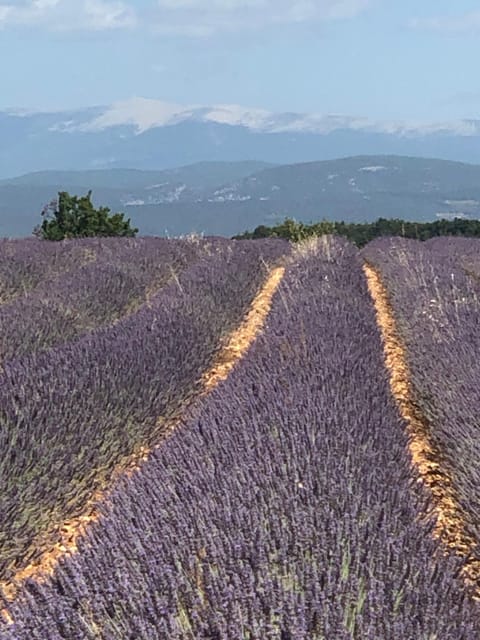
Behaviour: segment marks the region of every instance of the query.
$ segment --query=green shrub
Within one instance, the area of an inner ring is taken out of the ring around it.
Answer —
[[[47,240],[61,240],[65,238],[76,238],[98,236],[113,236],[134,237],[139,230],[130,226],[130,219],[125,220],[123,213],[111,214],[109,208],[103,206],[96,210],[91,201],[91,190],[87,195],[82,197],[72,196],[67,192],[58,192],[58,199],[51,202],[42,210],[43,222],[33,231],[35,235]]]

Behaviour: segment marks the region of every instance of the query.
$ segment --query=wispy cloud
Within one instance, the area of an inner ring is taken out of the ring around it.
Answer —
[[[140,8],[135,8],[135,0],[16,0],[0,0],[0,28],[11,25],[22,26],[32,26],[54,30],[99,30],[129,28],[141,25],[166,35],[200,38],[219,33],[242,31],[255,31],[272,25],[309,23],[324,21],[350,19],[365,11],[376,0],[146,0]]]
[[[212,35],[216,33],[246,30],[257,30],[271,25],[308,23],[314,21],[342,20],[352,18],[363,12],[372,4],[372,0],[157,0],[156,23],[157,30],[166,34],[176,34],[197,37]]]
[[[133,27],[137,22],[136,12],[131,6],[120,0],[25,0],[21,3],[9,4],[0,4],[0,27],[15,26],[30,26],[47,28],[55,31],[76,30],[103,30]]]
[[[97,29],[104,29],[128,27],[135,26],[137,20],[135,10],[121,1],[109,2],[97,0],[85,0],[85,12],[89,22]]]
[[[445,15],[426,18],[416,18],[410,21],[411,28],[434,31],[449,34],[463,34],[471,32],[474,33],[480,33],[480,10],[477,10],[458,15]]]

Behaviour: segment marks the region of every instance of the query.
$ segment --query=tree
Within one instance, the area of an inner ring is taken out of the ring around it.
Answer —
[[[134,237],[139,230],[130,226],[130,219],[125,220],[123,213],[111,214],[109,208],[103,206],[96,210],[91,201],[92,190],[87,195],[82,197],[72,196],[67,192],[58,192],[58,199],[54,200],[44,207],[42,212],[43,222],[34,230],[34,234],[46,240],[61,240],[65,238],[71,238],[101,236],[113,236]]]

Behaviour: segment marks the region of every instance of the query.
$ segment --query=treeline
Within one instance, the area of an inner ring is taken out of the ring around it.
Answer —
[[[307,224],[288,218],[280,224],[270,227],[263,225],[258,226],[253,232],[248,232],[235,236],[235,239],[255,239],[271,237],[277,237],[299,242],[310,237],[329,234],[343,235],[360,247],[379,236],[402,236],[408,238],[423,240],[438,236],[457,236],[480,237],[480,220],[471,220],[460,218],[456,218],[452,220],[441,219],[436,221],[423,223],[406,221],[399,219],[388,219],[380,218],[376,221],[371,223],[355,223],[335,222],[324,220],[317,223]]]

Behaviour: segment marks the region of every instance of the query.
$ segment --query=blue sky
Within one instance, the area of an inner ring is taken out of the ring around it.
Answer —
[[[385,119],[431,121],[480,117],[480,8],[478,0],[415,0],[180,0],[0,0],[0,108],[61,109],[103,104],[139,96],[187,104],[232,103],[278,111],[330,113]]]

